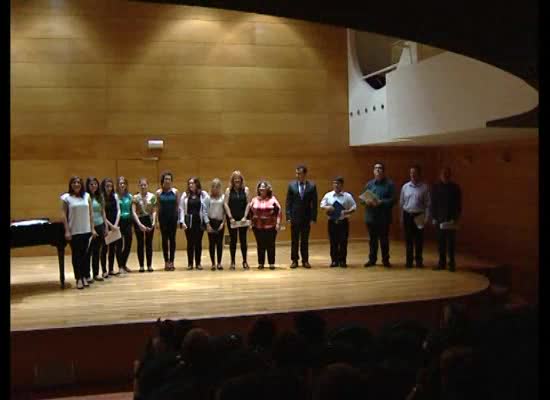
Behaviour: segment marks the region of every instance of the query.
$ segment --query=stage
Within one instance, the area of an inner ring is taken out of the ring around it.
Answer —
[[[370,268],[362,267],[368,256],[368,241],[350,241],[348,251],[348,268],[329,268],[329,242],[310,244],[311,269],[290,269],[290,246],[278,245],[276,270],[258,270],[254,243],[248,248],[250,270],[243,270],[239,252],[237,256],[237,270],[229,270],[229,251],[226,245],[223,257],[224,271],[211,271],[207,248],[203,249],[202,262],[204,271],[186,270],[186,251],[178,250],[176,254],[176,272],[163,271],[162,253],[156,251],[153,262],[155,272],[137,273],[137,256],[132,252],[128,266],[135,271],[122,277],[112,277],[102,282],[96,282],[84,290],[76,290],[70,257],[66,257],[66,289],[59,288],[57,257],[11,257],[11,332],[150,322],[158,318],[189,319],[196,320],[283,313],[307,310],[327,310],[459,298],[477,294],[485,290],[490,283],[486,277],[473,271],[491,268],[490,264],[477,258],[463,254],[457,254],[457,272],[431,270],[438,262],[434,243],[426,244],[423,269],[414,268],[407,271],[404,266],[404,243],[391,242],[392,268],[388,270],[380,265]]]

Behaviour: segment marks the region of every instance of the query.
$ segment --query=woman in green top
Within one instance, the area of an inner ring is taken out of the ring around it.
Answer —
[[[125,177],[120,176],[117,181],[117,191],[120,208],[120,229],[123,242],[122,247],[120,263],[119,268],[122,273],[131,271],[127,266],[127,262],[130,253],[132,241],[132,207],[133,197],[128,191],[128,181]]]
[[[98,179],[94,177],[88,177],[86,181],[86,189],[92,200],[92,205],[94,228],[97,233],[97,236],[93,238],[88,252],[89,262],[91,257],[91,267],[93,275],[93,280],[90,275],[90,270],[88,267],[86,279],[88,283],[92,283],[94,281],[102,281],[109,276],[106,267],[106,257],[101,257],[101,265],[103,274],[103,278],[99,272],[100,256],[100,252],[105,244],[104,238],[107,232],[105,225],[106,218],[103,195],[100,192]]]
[[[152,244],[154,232],[154,227],[156,223],[156,195],[148,191],[148,182],[146,178],[141,178],[138,182],[138,186],[140,190],[133,198],[132,211],[135,225],[134,226],[137,242],[137,249],[138,259],[140,267],[139,272],[144,272],[144,250],[145,250],[147,261],[147,270],[153,273],[152,262]]]

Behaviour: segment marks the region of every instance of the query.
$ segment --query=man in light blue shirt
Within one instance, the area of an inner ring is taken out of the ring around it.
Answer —
[[[350,193],[343,191],[344,179],[339,176],[333,179],[333,186],[334,190],[325,194],[320,203],[320,207],[327,211],[329,218],[328,225],[330,244],[331,263],[330,267],[339,267],[346,268],[347,246],[349,231],[349,217],[356,209],[356,203]]]
[[[402,225],[404,229],[406,242],[406,268],[412,268],[414,258],[417,268],[423,268],[423,229],[429,219],[430,197],[428,186],[424,183],[420,181],[421,177],[421,170],[419,166],[414,166],[410,168],[410,181],[403,185],[400,196],[401,218]]]

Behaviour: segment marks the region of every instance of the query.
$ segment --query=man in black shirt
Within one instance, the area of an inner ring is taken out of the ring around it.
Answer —
[[[450,168],[446,167],[441,170],[440,177],[441,181],[433,186],[431,196],[431,215],[433,219],[433,223],[436,228],[439,252],[439,257],[438,270],[445,269],[447,265],[447,250],[449,258],[449,270],[454,272],[456,267],[455,260],[455,245],[456,229],[441,229],[441,224],[447,222],[447,223],[456,224],[461,214],[462,209],[461,200],[461,191],[459,186],[455,183],[451,181],[451,172]]]

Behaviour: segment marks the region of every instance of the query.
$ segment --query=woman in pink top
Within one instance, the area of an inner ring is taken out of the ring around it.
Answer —
[[[268,260],[270,269],[275,269],[275,243],[277,232],[280,228],[280,224],[282,213],[281,207],[277,199],[273,195],[270,183],[262,180],[257,184],[257,197],[253,198],[250,204],[250,211],[252,215],[251,221],[257,244],[258,258],[258,269],[263,269],[265,261],[265,252],[267,251]]]

